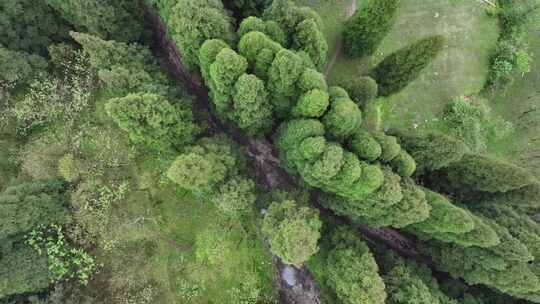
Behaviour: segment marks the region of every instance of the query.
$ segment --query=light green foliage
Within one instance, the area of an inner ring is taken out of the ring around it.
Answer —
[[[36,55],[32,55],[24,52],[12,51],[3,47],[0,47],[0,90],[11,87],[28,83],[32,79],[36,78],[44,71],[47,66],[47,62],[41,57]]]
[[[334,138],[342,140],[352,135],[360,127],[362,120],[362,113],[356,104],[351,100],[347,98],[337,98],[332,100],[331,98],[330,107],[322,119],[326,129],[330,135]]]
[[[447,135],[434,133],[413,135],[411,134],[399,134],[399,141],[401,145],[412,157],[416,161],[417,167],[417,172],[422,173],[426,171],[434,171],[448,166],[451,164],[460,160],[468,149],[466,145],[461,141]]]
[[[467,154],[458,162],[455,162],[445,169],[452,187],[457,189],[459,186],[459,191],[465,191],[506,192],[528,186],[537,182],[535,178],[526,170],[513,164],[509,163],[486,156]]]
[[[120,42],[111,41],[107,41],[95,36],[82,33],[70,32],[71,36],[82,46],[84,51],[89,55],[91,66],[97,70],[99,80],[105,85],[106,89],[115,95],[122,96],[131,92],[144,92],[166,94],[168,87],[168,81],[164,73],[159,70],[159,66],[148,48],[137,44],[128,44]]]
[[[2,1],[0,4],[0,45],[8,49],[33,53],[37,53],[41,55],[46,55],[46,50],[47,46],[62,39],[67,38],[69,29],[66,23],[46,4],[42,1],[37,2],[32,0],[13,0],[11,1]]]
[[[383,96],[388,96],[397,93],[407,86],[409,83],[417,78],[425,67],[427,67],[443,48],[446,42],[445,38],[441,36],[433,36],[422,39],[407,46],[389,55],[378,64],[371,73],[379,86],[379,94]]]
[[[258,135],[263,134],[268,131],[272,124],[272,107],[268,99],[268,94],[264,86],[264,82],[254,75],[248,74],[244,74],[238,78],[234,86],[233,101],[233,108],[230,114],[231,119],[242,129],[246,131],[250,135]]]
[[[231,141],[224,137],[215,137],[213,138],[204,138],[199,141],[198,145],[187,148],[184,153],[180,154],[171,165],[167,172],[167,177],[172,181],[182,188],[189,190],[198,195],[205,195],[217,192],[215,187],[229,176],[235,176],[237,171],[241,169],[242,163],[236,150]]]
[[[169,33],[174,41],[181,56],[183,64],[190,69],[194,69],[201,64],[198,59],[200,46],[208,39],[221,39],[231,45],[236,38],[233,29],[233,20],[225,10],[221,1],[217,0],[186,0],[172,1],[158,0],[157,3],[159,13],[167,25]]]
[[[229,180],[220,186],[218,192],[212,196],[212,200],[217,206],[221,212],[230,217],[235,218],[240,217],[243,215],[247,214],[255,202],[256,198],[255,189],[255,185],[252,180],[244,178],[237,177]]]
[[[268,237],[269,244],[273,253],[282,259],[284,263],[294,265],[299,267],[313,255],[318,251],[317,242],[320,237],[320,231],[322,224],[319,218],[316,210],[305,207],[299,207],[294,200],[286,200],[281,202],[275,202],[270,205],[263,221],[262,230]]]
[[[352,17],[345,23],[345,29],[343,33],[345,50],[346,54],[352,57],[361,57],[373,54],[382,40],[390,30],[395,20],[395,18],[400,2],[399,0],[370,0],[365,7],[358,9]]]
[[[19,185],[6,188],[0,195],[0,207],[3,215],[0,219],[0,240],[5,238],[26,232],[40,225],[47,225],[53,223],[64,224],[71,221],[69,211],[67,208],[67,200],[64,194],[65,186],[63,182],[56,180],[49,180],[24,183]]]
[[[298,24],[296,27],[296,31],[294,34],[293,48],[299,51],[304,51],[307,53],[317,69],[320,71],[325,67],[327,61],[328,45],[322,32],[319,30],[318,25],[313,19],[306,19]]]
[[[25,243],[37,251],[39,255],[46,255],[48,260],[48,268],[51,281],[56,282],[75,278],[82,285],[87,285],[91,275],[96,271],[96,266],[94,258],[87,252],[83,249],[74,247],[66,240],[62,227],[56,224],[52,224],[49,228],[44,228],[43,226],[39,226],[38,230],[34,229],[25,236]]]
[[[489,195],[485,195],[484,200],[492,205],[502,205],[511,207],[532,214],[540,210],[540,183],[535,183],[515,190],[508,191],[504,193],[493,193]]]
[[[180,147],[193,141],[194,137],[198,132],[198,128],[193,122],[192,114],[190,108],[183,108],[178,105],[173,105],[163,97],[159,95],[147,93],[127,94],[129,95],[119,98],[114,98],[108,101],[105,107],[108,115],[117,123],[120,128],[127,132],[131,141],[136,144],[141,144],[150,149],[159,151],[167,149],[171,147]]]
[[[359,158],[364,159],[371,161],[378,159],[382,154],[382,148],[378,141],[371,135],[371,133],[363,129],[359,128],[354,133],[351,137],[349,141],[349,147]]]
[[[223,117],[226,113],[226,110],[230,107],[232,102],[231,98],[233,93],[233,87],[240,76],[246,72],[247,68],[247,63],[246,59],[236,53],[236,52],[229,48],[223,48],[218,54],[214,62],[210,66],[209,74],[211,83],[209,86],[212,88],[212,101],[216,107],[218,114]]]
[[[50,283],[49,278],[49,272],[47,266],[47,258],[44,256],[40,256],[33,250],[29,247],[22,244],[11,245],[9,240],[2,239],[3,245],[0,260],[0,299],[15,294],[20,294],[28,292],[38,292],[48,287]]]
[[[295,106],[291,110],[291,115],[298,117],[309,117],[313,118],[320,117],[324,114],[329,105],[329,97],[327,92],[316,89],[314,89],[303,94],[300,98]]]
[[[330,96],[331,99],[346,98],[350,99],[348,92],[343,88],[338,86],[333,86],[328,88],[328,92]]]
[[[67,181],[72,182],[76,181],[79,177],[79,170],[78,170],[76,161],[71,153],[68,153],[58,160],[58,171],[59,175]]]
[[[259,78],[266,79],[268,75],[267,74],[277,52],[281,50],[282,48],[280,44],[275,42],[262,32],[252,31],[242,36],[238,44],[238,53],[247,59],[250,67]]]
[[[426,234],[448,233],[461,234],[469,232],[475,228],[475,222],[471,213],[466,210],[454,205],[445,197],[437,193],[424,188],[426,199],[431,208],[430,215],[426,220],[412,225],[410,226],[414,230],[418,230]]]
[[[285,41],[285,34],[276,22],[272,21],[263,21],[263,20],[253,16],[251,16],[246,18],[240,23],[238,31],[238,36],[242,37],[246,34],[252,31],[255,31],[263,33],[271,39],[277,43],[282,45]]]
[[[397,174],[398,174],[403,177],[409,177],[415,172],[416,168],[416,163],[415,161],[407,151],[403,150],[401,150],[399,154],[390,162],[390,164]]]
[[[297,100],[299,93],[296,87],[296,82],[305,69],[305,65],[301,57],[292,51],[284,49],[276,53],[276,55],[268,71],[269,76],[267,86],[270,92],[273,105],[277,114],[283,116],[287,114],[293,103]],[[326,93],[315,93],[314,94],[322,95]],[[324,100],[324,96],[320,96],[323,102]]]
[[[401,148],[397,141],[397,137],[387,135],[382,132],[372,132],[372,135],[381,147],[381,153],[380,160],[383,162],[389,162],[399,155]]]
[[[199,60],[202,77],[207,81],[210,79],[210,68],[211,64],[215,61],[218,54],[225,48],[229,48],[228,44],[224,41],[219,39],[209,39],[204,42],[201,46],[199,53]]]
[[[298,81],[298,88],[303,92],[305,92],[316,89],[323,91],[327,91],[327,85],[323,75],[314,69],[309,68],[304,70],[300,77]],[[330,97],[332,96],[329,91]]]
[[[327,283],[335,292],[340,301],[345,304],[384,304],[386,299],[385,285],[378,273],[378,267],[368,247],[350,231],[344,230],[338,230],[332,237],[332,249],[328,255],[326,265],[326,269]]]
[[[135,1],[125,0],[110,1],[104,0],[46,0],[45,2],[51,7],[58,11],[61,16],[74,26],[77,31],[85,32],[97,35],[105,39],[128,42],[139,40],[143,31],[141,22],[139,22],[143,17],[142,8],[139,2]]]
[[[378,91],[378,86],[374,79],[366,76],[358,77],[350,78],[340,82],[340,85],[347,90],[351,97],[354,102],[360,106],[365,107],[366,103],[376,98]]]

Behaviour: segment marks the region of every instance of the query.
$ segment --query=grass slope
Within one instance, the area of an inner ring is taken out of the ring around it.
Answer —
[[[411,128],[414,123],[419,124],[432,118],[452,96],[472,94],[479,92],[485,82],[488,71],[489,56],[495,45],[498,34],[497,20],[487,16],[484,11],[485,5],[476,1],[464,0],[402,0],[395,26],[372,57],[360,59],[351,59],[343,55],[339,57],[329,76],[329,80],[334,83],[342,79],[367,74],[369,70],[387,55],[419,39],[430,35],[439,34],[446,36],[449,42],[448,46],[430,67],[425,70],[422,76],[401,92],[389,98],[383,110],[385,127],[404,128]],[[345,11],[352,1],[340,1],[304,0],[297,3],[311,6],[321,14],[327,27],[326,33],[330,46],[330,58],[341,35]],[[358,8],[362,10],[365,0],[358,0]]]

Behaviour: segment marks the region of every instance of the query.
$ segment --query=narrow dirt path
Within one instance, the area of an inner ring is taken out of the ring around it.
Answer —
[[[338,44],[334,53],[330,61],[327,65],[325,70],[324,73],[325,78],[327,78],[340,55],[341,55],[343,47],[343,38],[341,37],[338,42]],[[357,0],[352,0],[351,4],[346,10],[346,20],[350,18],[355,12],[357,8]]]

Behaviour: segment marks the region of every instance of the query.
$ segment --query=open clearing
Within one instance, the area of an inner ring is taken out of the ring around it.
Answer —
[[[403,0],[395,25],[374,55],[369,58],[353,59],[340,55],[329,76],[330,82],[337,83],[342,77],[353,77],[367,74],[369,70],[387,55],[417,40],[430,35],[443,34],[448,40],[448,46],[439,56],[430,67],[426,68],[421,77],[412,83],[403,91],[389,98],[383,110],[385,127],[402,128],[410,128],[415,124],[421,125],[425,121],[433,118],[453,96],[474,94],[480,91],[484,84],[488,73],[489,57],[496,43],[498,34],[497,20],[488,16],[485,12],[485,4],[470,0]],[[347,8],[351,5],[351,1],[339,0],[330,1],[316,0],[303,0],[296,3],[310,6],[319,12],[326,26],[325,34],[329,43],[329,58],[333,56],[339,41]],[[366,1],[358,0],[358,9],[362,9]]]

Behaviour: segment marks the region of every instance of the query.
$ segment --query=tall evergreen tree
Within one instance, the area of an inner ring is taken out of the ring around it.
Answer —
[[[382,40],[390,30],[394,23],[400,0],[369,0],[366,6],[358,9],[355,13],[346,23],[343,35],[344,43],[344,47],[346,54],[352,57],[361,57],[371,55],[376,49]]]
[[[427,67],[431,62],[443,48],[446,42],[445,38],[441,36],[432,36],[420,40],[409,45],[389,55],[385,58],[376,66],[372,72],[374,78],[379,86],[379,94],[383,96],[388,96],[397,93],[418,77],[423,69]]]

